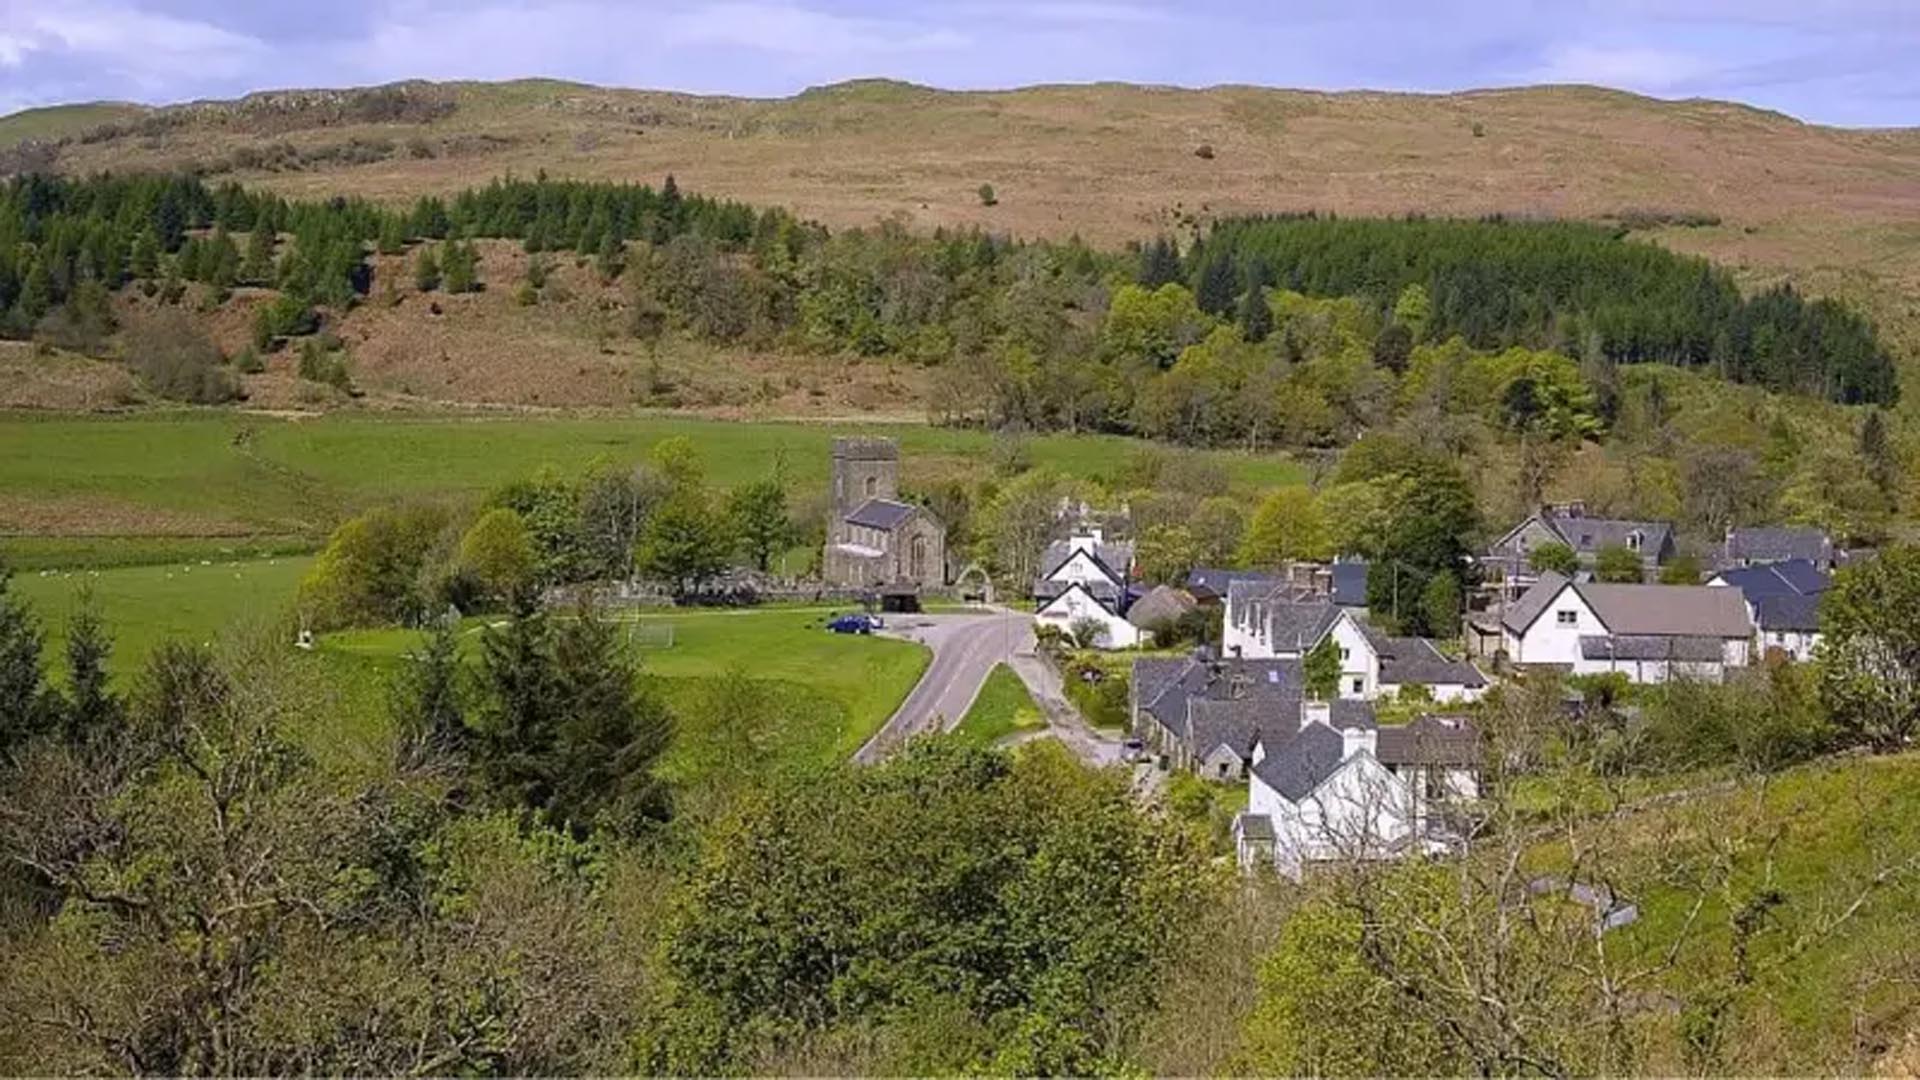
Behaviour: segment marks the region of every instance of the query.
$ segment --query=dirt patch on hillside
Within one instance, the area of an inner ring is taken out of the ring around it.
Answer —
[[[258,530],[232,520],[170,508],[159,508],[102,496],[48,494],[25,497],[0,494],[0,534],[27,536],[97,536],[238,537],[254,535]]]
[[[139,401],[142,395],[136,381],[124,366],[56,351],[42,351],[27,343],[0,341],[0,408],[72,411],[87,411],[120,408]]]

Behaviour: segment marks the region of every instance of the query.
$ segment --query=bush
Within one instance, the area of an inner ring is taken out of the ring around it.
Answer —
[[[286,338],[314,333],[319,324],[318,316],[311,306],[303,300],[291,295],[282,295],[256,308],[254,313],[253,344],[257,350],[269,351]]]
[[[127,335],[128,350],[133,366],[144,383],[157,395],[172,400],[200,404],[218,404],[234,399],[238,392],[229,374],[223,369],[221,352],[190,317],[175,311],[158,311],[129,327]]]
[[[984,183],[976,190],[981,206],[990,207],[997,205],[998,200],[994,187],[989,183]]]
[[[1198,158],[1205,160],[1213,160],[1215,156],[1215,151],[1212,145],[1208,143],[1201,143],[1194,151],[1194,155]]]

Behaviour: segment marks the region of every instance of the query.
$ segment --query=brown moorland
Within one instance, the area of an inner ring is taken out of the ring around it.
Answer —
[[[837,84],[774,101],[531,82],[412,84],[369,90],[276,92],[154,110],[36,110],[28,119],[0,118],[0,148],[27,136],[42,140],[36,158],[62,171],[189,167],[300,197],[352,193],[390,201],[458,190],[509,173],[655,182],[672,172],[686,189],[781,206],[841,227],[894,217],[916,228],[975,225],[1023,236],[1068,236],[1115,245],[1239,212],[1317,210],[1346,214],[1529,215],[1622,220],[1656,242],[1721,261],[1754,286],[1788,279],[1808,291],[1855,300],[1880,321],[1907,367],[1920,355],[1920,129],[1856,130],[1825,127],[1733,103],[1659,100],[1593,87],[1557,86],[1430,95],[1224,87],[1196,90],[1110,84],[956,93],[879,80]],[[565,405],[632,400],[633,359],[605,355],[592,334],[506,310],[505,297],[492,297],[486,326],[426,329],[409,308],[351,319],[358,357],[376,353],[393,389],[437,398]],[[560,382],[547,384],[545,402],[501,384],[489,364],[447,371],[462,338],[551,354]],[[790,404],[810,400],[805,385],[786,387],[787,359],[725,358],[738,375],[720,396]],[[884,408],[915,389],[882,372],[866,394]],[[835,386],[821,408],[872,408]],[[980,184],[993,184],[998,204],[981,206]]]

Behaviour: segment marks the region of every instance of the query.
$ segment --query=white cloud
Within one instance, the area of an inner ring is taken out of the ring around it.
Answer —
[[[1664,49],[1637,46],[1619,47],[1574,44],[1555,47],[1542,64],[1526,74],[1527,81],[1554,83],[1587,83],[1647,91],[1667,90],[1698,80],[1714,71],[1714,65],[1692,54]]]
[[[0,7],[7,29],[0,36],[0,64],[16,70],[37,63],[72,71],[77,68],[104,72],[142,93],[167,92],[179,86],[199,86],[253,72],[270,51],[262,41],[207,22],[152,13],[121,3],[53,3],[42,0],[18,0]]]
[[[701,6],[667,17],[661,25],[661,34],[668,45],[742,47],[764,52],[811,57],[837,57],[872,54],[876,60],[889,52],[963,49],[971,43],[968,37],[950,28],[900,21],[838,15],[789,4],[725,2]]]

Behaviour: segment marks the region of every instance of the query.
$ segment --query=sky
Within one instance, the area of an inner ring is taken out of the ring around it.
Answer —
[[[1110,80],[1191,86],[1237,83],[1299,88],[1437,91],[1544,83],[1593,83],[1669,98],[1706,97],[1741,101],[1821,123],[1855,126],[1920,126],[1920,0],[995,0],[531,0],[459,3],[448,0],[0,0],[0,114],[35,105],[106,99],[159,103],[231,97],[259,89],[361,85],[405,79],[556,77],[607,85],[776,97],[842,79],[882,76],[956,89]]]

